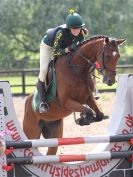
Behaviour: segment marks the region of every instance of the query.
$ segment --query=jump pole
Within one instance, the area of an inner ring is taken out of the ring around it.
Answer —
[[[7,141],[6,143],[6,147],[7,149],[11,147],[15,149],[22,148],[28,148],[45,147],[53,147],[65,145],[85,144],[96,143],[103,143],[120,142],[128,142],[133,141],[133,134],[129,134],[125,135],[121,134],[123,135],[115,135],[109,136],[105,135],[97,136],[77,137],[73,138],[58,138],[46,139],[32,140],[14,141]]]
[[[133,156],[133,149],[132,151],[128,151],[114,152],[105,151],[100,153],[89,153],[85,155],[67,155],[49,155],[37,156],[27,157],[23,157],[7,158],[7,164],[22,164],[20,165],[28,164],[32,164],[49,163],[54,163],[71,162],[84,161],[101,160],[106,160],[127,158],[127,159]]]

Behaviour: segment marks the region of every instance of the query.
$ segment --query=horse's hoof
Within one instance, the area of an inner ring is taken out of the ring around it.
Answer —
[[[95,116],[94,115],[94,114],[92,110],[91,109],[87,109],[89,110],[86,112],[86,118],[89,119]]]
[[[102,113],[97,114],[95,118],[95,121],[98,122],[103,120],[104,116],[105,115],[101,112]]]
[[[90,121],[88,121],[88,119],[81,117],[80,119],[79,117],[76,121],[77,124],[81,126],[88,125],[90,125]]]

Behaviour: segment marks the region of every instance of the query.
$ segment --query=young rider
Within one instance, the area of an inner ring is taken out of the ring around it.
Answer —
[[[74,10],[70,10],[70,14],[66,17],[66,24],[50,29],[46,32],[46,34],[43,38],[40,45],[40,70],[38,78],[37,87],[38,90],[40,95],[40,102],[39,111],[40,113],[44,113],[48,111],[49,109],[49,107],[45,100],[46,88],[45,90],[46,84],[46,77],[48,66],[49,63],[52,57],[55,57],[66,54],[66,53],[70,52],[75,49],[77,44],[80,43],[85,40],[85,38],[88,34],[88,30],[84,27],[85,25],[83,21],[81,16],[77,13],[74,12]]]

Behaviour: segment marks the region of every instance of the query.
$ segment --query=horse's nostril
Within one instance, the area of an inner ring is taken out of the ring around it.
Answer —
[[[112,86],[112,84],[111,80],[108,80],[108,86]]]
[[[108,83],[108,86],[112,86],[112,83]]]

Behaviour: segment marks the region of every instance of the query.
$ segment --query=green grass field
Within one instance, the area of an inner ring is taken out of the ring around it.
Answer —
[[[22,93],[22,85],[21,87],[22,83],[22,77],[20,76],[15,77],[17,76],[12,76],[10,77],[0,77],[0,80],[3,81],[9,81],[9,82],[11,86],[11,92],[14,94],[18,93]],[[37,77],[33,76],[27,76],[25,80],[25,84],[28,85],[35,85],[37,81]],[[26,86],[26,93],[28,94],[34,91],[35,90],[35,86]],[[18,85],[20,86],[17,86]]]

